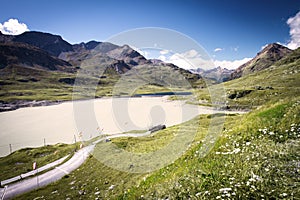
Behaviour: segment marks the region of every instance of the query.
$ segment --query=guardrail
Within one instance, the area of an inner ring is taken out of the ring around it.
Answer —
[[[20,180],[24,179],[30,176],[36,175],[38,173],[44,171],[53,167],[62,163],[69,155],[66,156],[55,161],[41,167],[31,171],[24,174],[22,174],[12,178],[4,180],[0,182],[1,183],[0,185],[3,186],[17,181]]]

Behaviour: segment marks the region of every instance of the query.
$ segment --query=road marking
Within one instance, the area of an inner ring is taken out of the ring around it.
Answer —
[[[1,200],[4,200],[5,195],[6,191],[6,190],[8,186],[5,186],[4,189],[3,196],[2,194]]]
[[[65,174],[69,174],[69,172],[59,167],[54,167],[57,169],[65,173]]]

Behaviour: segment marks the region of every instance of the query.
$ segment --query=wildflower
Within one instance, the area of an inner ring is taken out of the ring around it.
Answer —
[[[271,131],[270,133],[269,131],[269,135],[274,135],[275,133]]]
[[[236,154],[240,152],[242,150],[239,148],[235,149],[234,149],[232,153],[235,153]]]
[[[285,197],[289,194],[286,193],[282,193],[282,196]]]
[[[230,188],[222,188],[218,190],[220,191],[218,192],[228,193],[226,192],[233,190]]]
[[[113,190],[115,186],[116,185],[111,185],[109,188],[109,190]]]
[[[252,142],[246,142],[246,146],[249,146],[251,143]]]

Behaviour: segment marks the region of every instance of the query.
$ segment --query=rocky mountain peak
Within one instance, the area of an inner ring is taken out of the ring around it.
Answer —
[[[235,79],[254,72],[263,70],[271,66],[276,62],[279,60],[292,52],[289,48],[285,47],[282,45],[275,43],[273,43],[268,45],[262,50],[251,60],[237,68],[231,75],[231,79]]]

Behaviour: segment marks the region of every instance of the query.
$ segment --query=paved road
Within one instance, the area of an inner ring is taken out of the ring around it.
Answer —
[[[73,157],[63,164],[43,174],[21,181],[15,183],[9,184],[9,180],[6,180],[7,184],[4,188],[0,188],[0,196],[1,200],[9,199],[17,195],[37,189],[37,188],[45,186],[60,179],[66,175],[70,173],[76,169],[86,160],[88,156],[93,150],[96,144],[107,139],[122,137],[141,137],[146,136],[152,133],[148,131],[144,133],[132,133],[120,134],[108,135],[104,138],[102,138],[92,143],[92,145],[83,148],[76,152]],[[63,158],[55,162],[60,162],[66,158]],[[53,167],[52,163],[48,164]],[[42,169],[46,167],[43,165]],[[31,176],[32,172],[29,172]],[[14,179],[17,177],[13,178]]]
[[[15,183],[7,185],[5,188],[1,188],[0,192],[0,196],[1,200],[9,199],[17,195],[34,190],[35,189],[45,186],[60,179],[71,172],[76,169],[87,159],[89,155],[93,150],[95,145],[90,145],[92,146],[85,147],[81,149],[74,154],[72,158],[58,167],[43,174]]]
[[[24,174],[19,175],[15,177],[5,180],[1,181],[1,186],[3,186],[20,180],[29,177],[46,170],[58,165],[62,163],[69,155],[55,161],[41,167],[31,171]]]

